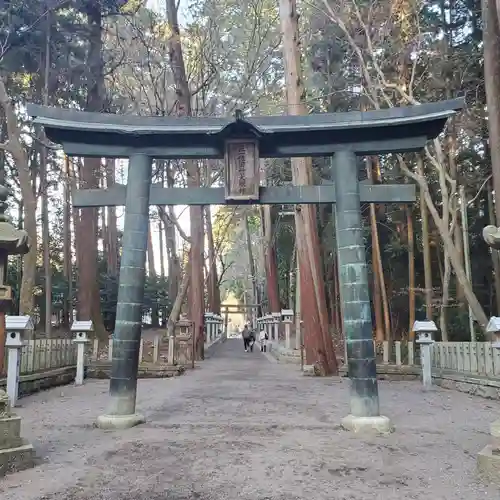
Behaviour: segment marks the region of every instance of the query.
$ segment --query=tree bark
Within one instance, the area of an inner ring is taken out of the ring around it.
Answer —
[[[481,6],[482,6],[484,57],[484,73],[489,135],[489,147],[491,160],[497,223],[496,225],[500,225],[500,217],[499,212],[500,208],[500,19],[500,12],[495,0],[482,0]]]
[[[203,241],[204,237],[203,224],[203,207],[195,206],[190,206],[191,253],[190,251],[191,268],[190,305],[194,330],[197,359],[204,359],[204,335],[203,331],[204,319],[204,306]],[[170,64],[176,89],[177,101],[176,116],[191,116],[192,112],[191,105],[191,94],[187,77],[182,49],[177,7],[175,0],[166,0],[167,21],[171,32],[168,42]],[[187,187],[200,187],[200,173],[196,161],[187,161]]]
[[[303,311],[308,312],[304,316],[304,324],[306,351],[306,363],[311,364],[317,364],[323,374],[330,374],[338,372],[337,362],[329,329],[324,284],[322,276],[319,251],[320,245],[316,225],[316,206],[301,206],[296,208],[296,215],[295,219],[298,251],[298,260],[300,268],[301,306]],[[298,22],[295,0],[280,0],[279,5],[281,28],[283,35],[283,50],[287,95],[288,113],[294,115],[304,115],[308,113],[303,101],[304,90],[301,77]],[[295,185],[311,184],[312,163],[310,158],[292,158],[292,178]]]
[[[259,303],[259,294],[257,286],[256,273],[256,269],[255,262],[252,249],[251,237],[249,223],[248,218],[248,214],[245,214],[244,219],[244,228],[246,244],[248,258],[252,289],[252,303],[255,304]]]
[[[385,337],[382,309],[382,298],[381,294],[382,290],[382,282],[386,288],[383,278],[379,275],[382,268],[380,246],[379,241],[376,214],[375,204],[370,202],[370,222],[372,242],[372,262],[373,284],[373,303],[375,319],[375,337],[378,342],[384,341]],[[369,181],[373,180],[373,161],[369,158],[366,165],[367,176]]]
[[[406,209],[407,213],[407,224],[408,246],[408,262],[409,284],[408,298],[409,316],[409,327],[408,325],[409,340],[414,341],[414,336],[413,325],[415,321],[415,251],[414,238],[413,215],[412,207],[407,205]]]
[[[458,280],[464,291],[464,295],[480,327],[485,331],[488,319],[472,288],[471,284],[467,278],[464,268],[461,261],[460,256],[455,247],[452,237],[449,233],[448,223],[442,220],[432,200],[427,183],[423,177],[416,179],[419,184],[428,208],[442,239],[445,248],[447,252],[452,266]],[[407,170],[405,173],[411,177],[411,173]]]
[[[424,278],[425,293],[426,315],[427,320],[432,320],[433,315],[432,310],[433,291],[432,278],[432,266],[430,246],[427,207],[421,191],[420,198],[420,207],[422,230],[423,252]],[[422,156],[418,154],[417,159],[417,171],[420,176],[424,177],[424,168]]]
[[[268,205],[264,205],[262,208],[262,221],[263,225],[265,270],[265,274],[268,300],[270,312],[281,312],[281,307],[279,289],[278,273],[276,255],[274,240],[274,227],[272,215],[272,208]]]
[[[50,226],[49,215],[48,184],[47,173],[48,175],[47,148],[42,145],[40,153],[40,180],[42,199],[42,205],[41,209],[42,215],[42,244],[43,248],[45,305],[44,309],[45,317],[45,335],[50,336],[52,332],[52,273],[50,255]],[[48,94],[49,90],[49,84],[51,57],[50,53],[51,41],[50,35],[51,23],[51,17],[49,12],[46,17],[45,36],[44,71],[43,104],[47,106],[49,98]]]
[[[500,314],[500,252],[490,247],[492,263],[493,267],[495,295],[497,315]],[[488,182],[487,190],[488,200],[488,212],[489,220],[491,225],[495,225],[495,210],[493,201],[492,184],[491,182]]]
[[[179,318],[181,313],[182,307],[183,302],[186,297],[190,282],[191,278],[191,267],[192,263],[191,258],[188,258],[188,262],[180,286],[179,291],[172,306],[172,309],[167,322],[167,337],[170,338],[175,337],[175,325]]]
[[[218,285],[218,281],[216,259],[217,255],[215,250],[211,214],[211,208],[207,205],[205,208],[206,228],[208,251],[209,266],[208,275],[208,288],[209,306],[210,312],[220,314],[221,302],[220,291]]]
[[[149,221],[148,241],[147,250],[148,276],[153,284],[156,280],[156,274],[154,252],[153,242],[152,235],[152,225]],[[152,327],[159,327],[159,313],[157,303],[153,303],[151,309],[151,315]]]
[[[65,179],[64,190],[63,219],[63,268],[64,276],[68,284],[67,291],[64,302],[63,324],[68,327],[72,321],[73,304],[72,297],[73,292],[72,281],[72,272],[73,268],[72,263],[72,248],[71,225],[71,194],[69,158],[65,155],[64,162]]]
[[[107,229],[106,233],[107,243],[107,270],[110,275],[114,276],[118,276],[118,241],[117,226],[116,207],[107,207]],[[106,159],[106,185],[108,189],[115,185],[115,160],[111,159]]]
[[[21,130],[13,107],[5,87],[4,81],[0,77],[0,107],[3,111],[5,116],[7,135],[7,141],[4,147],[12,156],[18,175],[24,207],[24,227],[30,239],[30,249],[23,259],[23,278],[20,292],[19,309],[19,314],[33,315],[34,311],[34,299],[33,292],[35,283],[37,256],[37,223],[36,218],[37,202],[31,180],[28,156],[21,141]]]
[[[173,221],[173,217],[175,217],[174,206],[169,206],[166,208],[168,216],[162,218],[164,226],[167,255],[168,277],[168,295],[171,302],[178,294],[179,288],[179,284],[181,280],[181,265],[177,251],[177,247],[175,227]],[[172,174],[171,167],[167,164],[166,169],[167,187],[174,187],[174,178]]]
[[[94,208],[83,208],[80,212],[80,220],[79,229],[85,237],[79,239],[80,248],[79,253],[78,282],[79,320],[92,320],[96,334],[103,339],[107,336],[102,319],[101,308],[98,268],[97,238],[98,234],[98,210]],[[100,4],[87,3],[86,8],[89,30],[89,48],[88,57],[89,77],[86,111],[102,112],[104,99],[104,82],[101,53],[102,49],[102,17]],[[80,178],[81,188],[98,188],[101,167],[99,158],[85,158]]]

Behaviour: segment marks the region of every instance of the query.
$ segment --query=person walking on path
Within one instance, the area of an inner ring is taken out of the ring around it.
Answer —
[[[263,330],[261,330],[259,334],[259,336],[260,348],[261,352],[267,352],[267,346],[268,334]]]
[[[245,352],[248,352],[250,345],[252,337],[252,333],[250,328],[248,324],[245,324],[243,329],[242,331],[242,335],[244,343],[244,346]]]

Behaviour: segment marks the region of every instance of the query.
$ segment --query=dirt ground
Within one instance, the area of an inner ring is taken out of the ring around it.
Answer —
[[[406,499],[459,500],[500,499],[500,489],[478,483],[475,473],[476,453],[489,442],[488,428],[491,421],[500,416],[500,403],[440,389],[423,393],[418,382],[380,382],[382,413],[392,417],[397,432],[387,437],[358,438],[340,429],[339,422],[347,412],[348,381],[302,377],[294,366],[277,365],[258,352],[244,354],[240,339],[233,339],[216,348],[211,358],[202,363],[202,367],[176,379],[139,381],[138,409],[147,416],[147,424],[118,433],[93,428],[94,419],[105,410],[108,385],[106,381],[90,381],[83,387],[63,387],[25,398],[17,411],[23,418],[23,435],[35,445],[40,461],[36,468],[0,479],[0,499],[5,500],[103,500],[303,500],[382,500]]]

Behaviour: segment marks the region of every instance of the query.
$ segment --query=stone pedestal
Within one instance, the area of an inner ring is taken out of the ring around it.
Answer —
[[[11,413],[8,399],[6,393],[0,389],[0,478],[8,473],[23,470],[34,466],[34,450],[32,445],[25,442],[20,436],[21,424],[21,418]]]
[[[357,417],[353,415],[348,415],[342,419],[341,425],[346,430],[359,434],[368,434],[372,433],[377,434],[388,434],[394,431],[394,428],[389,418],[383,416],[361,417]]]
[[[500,419],[491,424],[490,432],[492,437],[492,442],[480,451],[477,456],[477,469],[480,476],[487,481],[500,485]]]

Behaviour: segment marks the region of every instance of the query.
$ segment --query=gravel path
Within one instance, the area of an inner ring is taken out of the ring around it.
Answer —
[[[500,489],[479,484],[475,476],[475,455],[489,440],[488,429],[491,421],[500,416],[500,403],[440,389],[423,394],[418,382],[380,382],[381,402],[385,414],[391,417],[397,429],[391,436],[360,439],[339,429],[339,421],[347,412],[347,381],[301,377],[296,367],[275,364],[259,353],[244,353],[239,338],[217,347],[213,355],[196,370],[176,379],[140,380],[138,407],[147,417],[147,424],[121,432],[101,431],[91,424],[106,406],[107,381],[90,381],[83,387],[66,386],[25,398],[17,411],[23,418],[23,435],[35,445],[41,461],[36,468],[0,479],[0,499],[5,500],[102,500],[303,500],[401,500],[406,499],[459,500],[500,499]]]

